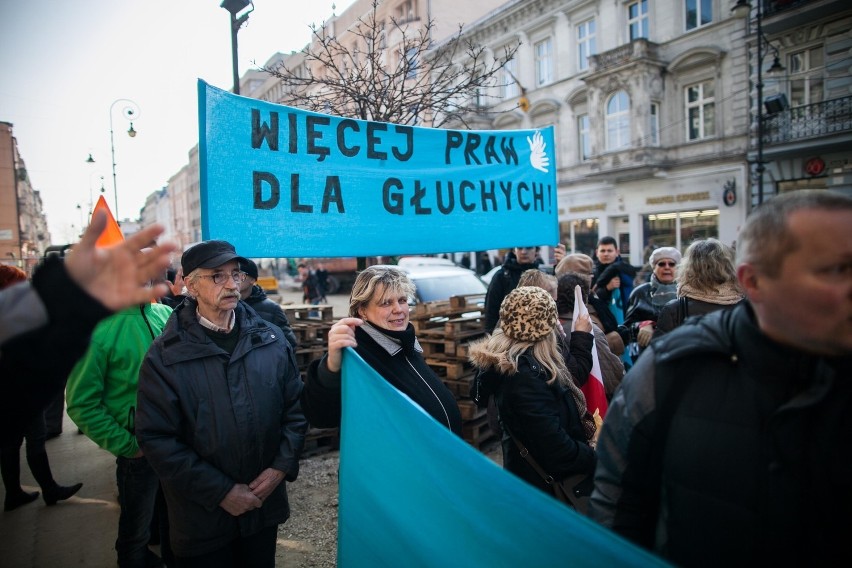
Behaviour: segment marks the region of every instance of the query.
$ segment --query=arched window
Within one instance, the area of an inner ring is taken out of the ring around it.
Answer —
[[[618,91],[609,98],[606,107],[606,147],[608,151],[616,150],[630,146],[630,104],[628,94],[624,91]]]

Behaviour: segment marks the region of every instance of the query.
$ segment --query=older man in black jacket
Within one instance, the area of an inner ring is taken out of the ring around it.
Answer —
[[[852,430],[852,211],[852,199],[837,193],[797,191],[772,198],[752,213],[739,236],[737,276],[749,300],[732,309],[689,319],[681,326],[652,344],[625,378],[609,407],[598,443],[598,464],[589,515],[623,536],[658,553],[677,566],[761,566],[852,565],[852,549],[848,544],[850,514],[852,510],[852,454],[848,451]]]
[[[190,297],[175,309],[164,330],[150,348],[140,371],[136,432],[141,449],[160,478],[168,504],[172,547],[180,566],[271,566],[274,562],[278,526],[290,516],[285,480],[296,480],[307,424],[299,402],[302,384],[292,349],[278,327],[265,321],[239,300],[239,285],[245,277],[233,246],[224,241],[205,241],[185,251],[181,261]]]

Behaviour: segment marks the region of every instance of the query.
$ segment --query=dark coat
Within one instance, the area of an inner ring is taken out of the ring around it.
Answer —
[[[612,299],[612,291],[606,289],[607,284],[615,277],[620,277],[620,288],[621,296],[622,308],[626,318],[628,300],[634,288],[634,280],[637,272],[637,268],[626,262],[619,255],[613,263],[606,265],[602,264],[596,257],[594,260],[594,268],[592,288],[591,288],[600,299],[603,305],[609,306]],[[595,307],[600,311],[600,306]]]
[[[161,335],[155,340],[144,359],[140,374],[136,420],[137,439],[147,458],[161,480],[168,505],[172,548],[178,556],[192,556],[214,551],[239,535],[246,536],[286,521],[290,513],[285,482],[281,482],[260,508],[234,518],[218,505],[236,483],[251,483],[264,469],[271,467],[283,471],[287,481],[295,481],[299,470],[299,456],[303,447],[307,423],[299,405],[302,383],[292,350],[279,329],[263,320],[252,310],[239,302],[236,311],[239,339],[231,356],[210,339],[196,318],[196,302],[188,299],[175,310]]]
[[[26,428],[51,400],[64,391],[66,380],[77,361],[87,350],[92,331],[100,320],[110,315],[111,311],[90,296],[71,279],[60,258],[47,258],[33,275],[32,284],[48,315],[49,324],[11,338],[0,346],[0,440],[4,446],[13,444],[23,435]]]
[[[501,425],[524,445],[545,472],[559,480],[574,474],[593,473],[596,462],[595,452],[586,442],[585,433],[578,410],[570,391],[555,383],[547,385],[548,376],[539,363],[528,353],[520,357],[518,373],[510,376],[501,375],[492,367],[482,372],[491,376],[487,381],[495,384],[495,394]],[[552,489],[521,455],[519,449],[509,436],[504,434],[502,442],[504,468],[552,496]]]
[[[373,369],[399,391],[405,394],[436,420],[458,435],[462,436],[462,424],[461,415],[455,397],[426,363],[421,353],[416,351],[407,356],[401,348],[392,355],[361,328],[357,326],[355,333],[357,344],[355,350]],[[341,372],[331,373],[326,363],[327,353],[322,359],[313,361],[308,369],[305,389],[302,394],[302,406],[307,417],[312,426],[323,428],[339,427],[341,419]]]
[[[817,357],[774,342],[760,332],[750,305],[746,301],[736,308],[686,320],[680,327],[653,343],[627,375],[610,405],[598,444],[598,465],[589,516],[623,536],[659,553],[678,566],[852,566],[849,513],[852,509],[852,411],[852,357]]]
[[[262,319],[279,327],[283,333],[288,342],[294,350],[298,347],[298,341],[293,331],[285,312],[280,305],[269,299],[261,287],[255,284],[252,288],[252,294],[244,301],[253,308]]]
[[[538,258],[531,264],[519,264],[514,252],[510,251],[500,269],[495,272],[490,283],[486,294],[484,310],[485,314],[485,333],[492,333],[499,319],[499,310],[502,302],[509,293],[516,288],[523,272],[529,269],[537,269],[543,262]]]
[[[737,304],[720,304],[703,301],[685,297],[686,303],[686,313],[682,314],[679,308],[680,299],[674,299],[665,304],[659,314],[653,337],[655,339],[671,331],[680,325],[686,317],[704,315],[719,310],[726,310],[733,309]]]

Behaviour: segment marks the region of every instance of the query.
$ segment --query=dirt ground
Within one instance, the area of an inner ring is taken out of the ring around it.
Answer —
[[[338,506],[338,482],[339,452],[334,451],[301,460],[299,478],[287,487],[291,509],[291,518],[279,528],[278,546],[276,556],[276,566],[291,568],[323,568],[336,566]],[[503,463],[499,444],[495,441],[483,449],[486,455],[497,463]]]

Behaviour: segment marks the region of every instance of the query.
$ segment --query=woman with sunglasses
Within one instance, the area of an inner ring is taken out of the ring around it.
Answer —
[[[650,342],[653,336],[657,321],[663,306],[671,300],[676,299],[677,287],[675,280],[677,266],[681,259],[681,254],[675,247],[659,247],[650,254],[649,263],[652,270],[650,281],[637,286],[632,292],[629,298],[624,325],[629,330],[632,340],[629,346],[630,354],[634,362]]]

